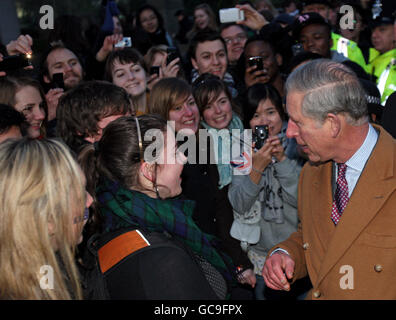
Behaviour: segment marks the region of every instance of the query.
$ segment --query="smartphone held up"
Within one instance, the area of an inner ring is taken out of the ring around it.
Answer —
[[[52,84],[53,88],[59,88],[64,89],[64,81],[63,74],[62,72],[60,73],[54,73],[52,77]]]
[[[174,47],[168,47],[167,50],[167,62],[166,64],[168,65],[174,60],[179,57],[178,56],[177,49]]]
[[[233,22],[242,21],[245,19],[244,15],[244,11],[243,11],[238,8],[228,8],[224,9],[220,9],[219,11],[219,15],[220,21],[222,23],[228,23]]]

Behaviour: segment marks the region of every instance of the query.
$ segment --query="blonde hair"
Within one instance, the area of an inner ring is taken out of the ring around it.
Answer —
[[[215,32],[218,32],[218,26],[215,13],[214,12],[210,5],[206,3],[204,3],[197,5],[194,9],[194,15],[197,10],[202,10],[208,15],[209,19],[207,28]],[[195,21],[192,30],[193,33],[199,32],[200,30],[196,24],[195,25]]]
[[[81,299],[82,295],[77,268],[74,261],[76,241],[73,229],[73,217],[76,212],[82,215],[85,207],[85,189],[81,171],[77,163],[73,158],[65,145],[55,140],[41,140],[24,138],[20,140],[9,140],[0,145],[0,284],[0,299]],[[42,266],[51,266],[53,271],[53,289],[42,288],[44,274]],[[83,223],[75,225],[79,232],[83,227]]]
[[[154,59],[155,59],[155,55],[158,53],[162,54],[167,55],[167,50],[168,46],[167,45],[159,44],[161,45],[156,45],[151,47],[147,52],[144,57],[144,60],[148,71],[150,71],[150,69],[153,65]]]

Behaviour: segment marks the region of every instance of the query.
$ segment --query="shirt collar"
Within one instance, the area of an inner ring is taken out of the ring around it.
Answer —
[[[348,167],[356,170],[360,172],[362,172],[365,165],[371,153],[375,146],[378,139],[378,134],[371,124],[369,124],[369,129],[366,137],[362,145],[361,146],[355,153],[346,163]]]

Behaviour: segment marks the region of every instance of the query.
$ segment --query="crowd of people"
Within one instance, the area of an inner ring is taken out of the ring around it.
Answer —
[[[0,275],[0,299],[128,299],[275,300],[320,299],[396,299],[391,276],[396,264],[395,203],[396,117],[396,6],[394,1],[330,1],[324,0],[282,1],[282,8],[275,8],[269,0],[241,1],[235,7],[244,12],[244,20],[222,24],[209,4],[203,3],[194,8],[192,18],[180,9],[175,15],[181,29],[173,36],[166,29],[163,17],[155,6],[146,4],[137,10],[132,21],[125,20],[114,0],[103,1],[102,25],[89,28],[92,40],[89,46],[80,17],[66,15],[57,18],[43,51],[35,52],[36,40],[26,33],[1,47],[0,60],[6,64],[13,55],[28,59],[32,55],[41,57],[37,64],[19,64],[0,71]],[[43,286],[41,266],[53,268],[53,287]],[[340,288],[341,266],[353,267],[352,280]]]

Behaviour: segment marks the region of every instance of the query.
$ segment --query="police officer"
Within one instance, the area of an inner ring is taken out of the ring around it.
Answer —
[[[390,14],[395,11],[383,10],[380,16],[373,20],[371,24],[371,31],[372,29],[371,38],[374,48],[379,51],[380,55],[375,58],[369,65],[369,71],[376,79],[376,83],[381,95],[381,103],[384,105],[389,95],[396,91],[396,59],[395,32],[393,26],[395,18]],[[394,4],[395,8],[396,4]]]

